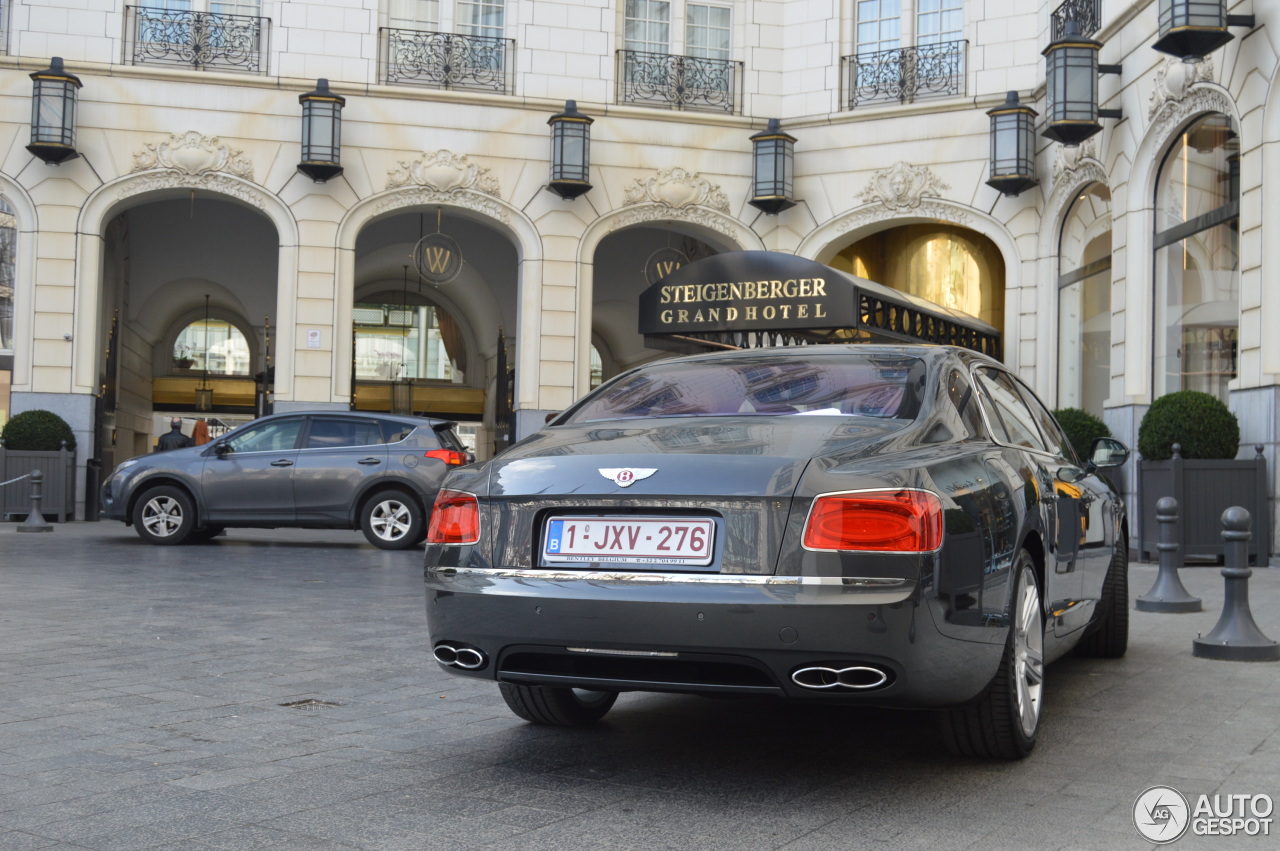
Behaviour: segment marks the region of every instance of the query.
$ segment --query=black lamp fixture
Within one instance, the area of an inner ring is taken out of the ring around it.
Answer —
[[[589,178],[590,127],[594,119],[577,111],[575,100],[567,100],[563,112],[553,115],[547,122],[551,129],[551,179],[547,188],[564,199],[572,200],[592,189]]]
[[[753,172],[752,195],[748,202],[767,214],[776,214],[795,205],[793,183],[793,163],[795,138],[780,129],[780,121],[775,118],[769,121],[766,129],[750,137],[753,144]]]
[[[990,158],[989,179],[985,182],[1006,196],[1015,196],[1037,183],[1035,172],[1035,151],[1034,120],[1038,113],[1020,102],[1017,91],[1009,91],[1005,103],[988,111],[990,118]]]
[[[48,165],[57,165],[80,156],[75,149],[75,119],[77,90],[83,86],[79,78],[65,71],[61,57],[52,57],[50,68],[29,74],[34,83],[33,88],[31,132],[31,142],[26,149]]]
[[[1121,74],[1120,65],[1099,65],[1098,58],[1101,42],[1082,36],[1077,21],[1071,20],[1065,24],[1063,37],[1049,45],[1042,53],[1046,58],[1046,85],[1048,109],[1043,136],[1068,146],[1075,146],[1102,130],[1099,118],[1121,118],[1120,110],[1098,108],[1098,74]]]
[[[316,90],[298,96],[303,111],[302,120],[301,162],[297,166],[298,171],[310,177],[317,183],[322,183],[341,174],[344,170],[340,164],[341,137],[341,112],[346,99],[329,91],[329,80],[322,78],[317,80]]]
[[[1228,30],[1231,26],[1253,28],[1255,24],[1255,15],[1230,15],[1226,13],[1227,0],[1159,0],[1159,38],[1152,46],[1155,50],[1175,56],[1186,62],[1196,62],[1234,38]]]
[[[204,344],[202,378],[195,392],[195,407],[197,411],[207,412],[212,410],[212,401],[213,391],[208,382],[209,362],[209,324],[210,318],[209,313],[210,295],[205,293]]]

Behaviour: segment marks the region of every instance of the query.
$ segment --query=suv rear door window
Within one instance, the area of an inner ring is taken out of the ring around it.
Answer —
[[[370,419],[316,416],[311,418],[311,424],[304,448],[308,449],[379,445],[384,442],[382,430],[377,420]]]
[[[1041,451],[1048,451],[1038,432],[1034,417],[1019,393],[1010,376],[998,370],[983,368],[976,371],[990,417],[993,433],[997,441],[1012,446]]]

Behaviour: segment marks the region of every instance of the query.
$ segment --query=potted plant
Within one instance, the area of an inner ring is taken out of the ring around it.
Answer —
[[[175,343],[173,354],[173,359],[175,366],[181,369],[188,369],[193,365],[194,361],[190,354],[192,350],[190,345],[183,343]]]
[[[1226,508],[1239,505],[1251,512],[1253,523],[1249,551],[1251,560],[1264,564],[1270,552],[1270,529],[1266,464],[1259,445],[1254,458],[1237,460],[1240,440],[1239,422],[1225,404],[1212,395],[1197,391],[1177,391],[1156,399],[1141,420],[1138,431],[1140,524],[1140,545],[1143,558],[1155,560],[1159,535],[1155,509],[1158,499],[1169,496],[1177,500],[1179,521],[1176,525],[1182,556],[1224,558],[1225,546],[1222,536],[1221,517]]]
[[[1053,411],[1053,415],[1062,428],[1078,458],[1086,461],[1089,457],[1093,441],[1098,438],[1113,436],[1106,424],[1097,416],[1078,408],[1064,408]]]
[[[41,514],[55,515],[60,522],[74,517],[75,489],[74,477],[76,440],[70,425],[55,413],[45,410],[31,410],[17,414],[8,421],[0,432],[0,470],[5,481],[25,476],[34,470],[40,470],[43,475]],[[0,503],[5,518],[15,514],[26,516],[31,509],[30,488],[25,480],[0,489]]]

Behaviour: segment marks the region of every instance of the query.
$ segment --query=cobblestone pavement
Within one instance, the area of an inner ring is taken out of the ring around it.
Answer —
[[[420,550],[392,554],[373,549],[355,532],[233,531],[205,546],[149,547],[120,523],[59,524],[51,534],[14,534],[15,524],[0,524],[0,848],[177,849],[666,849],[725,851],[845,849],[1149,849],[1132,824],[1133,801],[1148,786],[1167,784],[1186,794],[1280,794],[1280,663],[1234,663],[1193,658],[1190,640],[1217,623],[1224,587],[1216,568],[1185,568],[1183,582],[1206,602],[1205,613],[1178,615],[1133,614],[1130,653],[1118,662],[1069,658],[1049,667],[1041,741],[1030,759],[1012,764],[965,761],[946,754],[927,714],[837,710],[769,701],[725,701],[666,695],[625,694],[601,725],[576,732],[527,725],[509,714],[494,685],[449,678],[429,658],[425,637]],[[1256,621],[1271,638],[1280,637],[1280,570],[1256,569],[1250,590]],[[1188,836],[1173,848],[1277,848],[1274,838]],[[1133,566],[1131,593],[1151,588],[1154,566]]]

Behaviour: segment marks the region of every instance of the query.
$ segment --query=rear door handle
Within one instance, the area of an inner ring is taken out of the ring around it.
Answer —
[[[292,460],[282,459],[271,462],[271,466],[278,467],[283,467],[292,466],[293,464]]]
[[[373,457],[367,457],[356,462],[362,465],[375,465],[381,463],[380,459]]]

